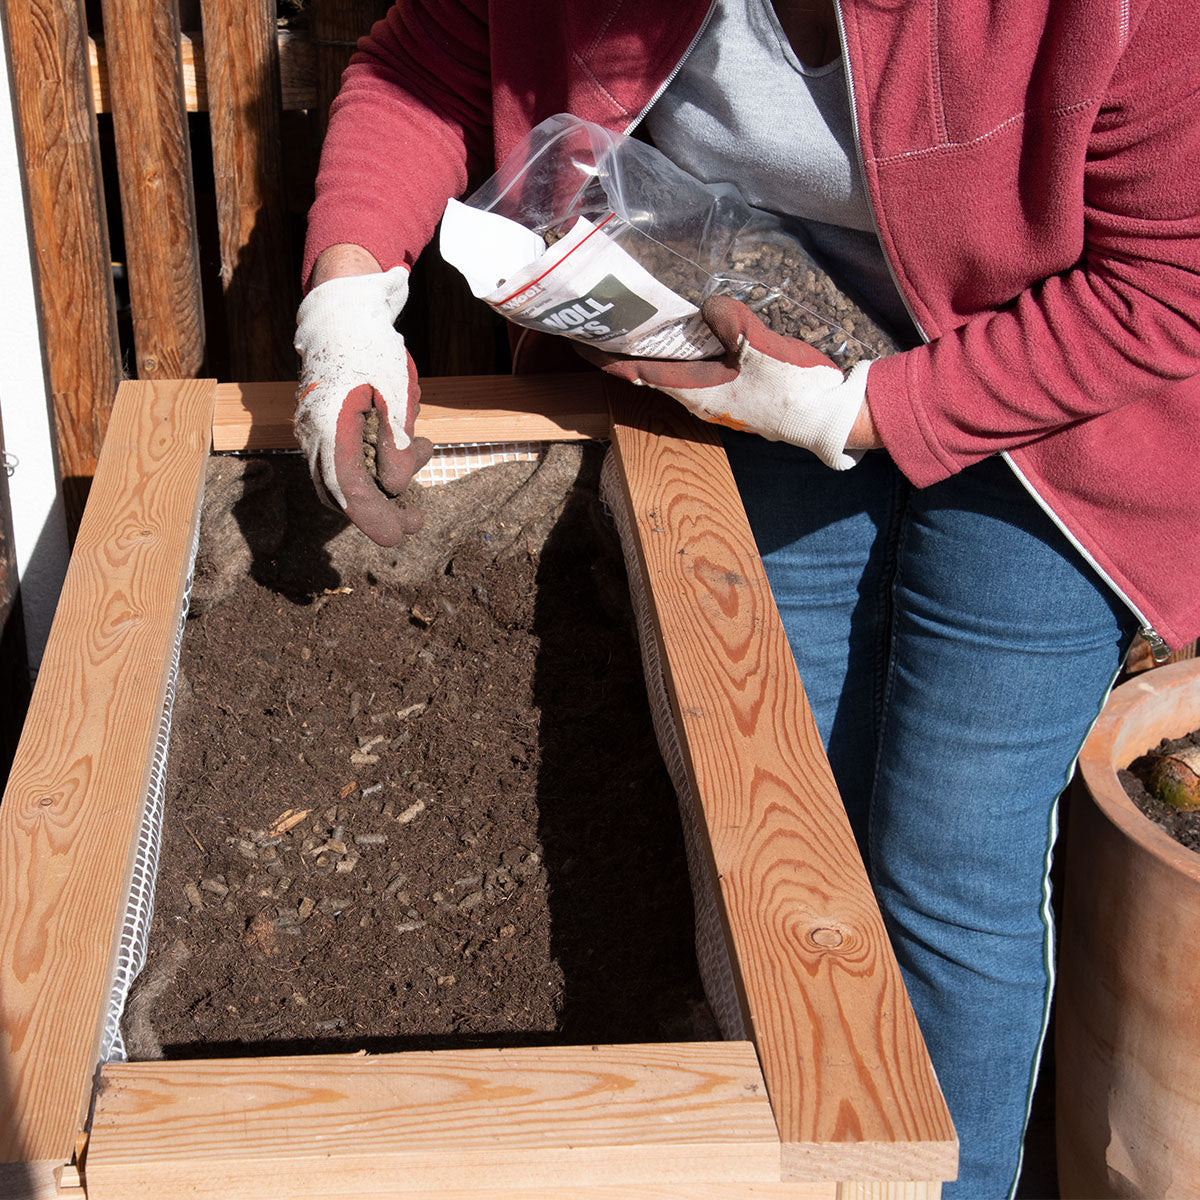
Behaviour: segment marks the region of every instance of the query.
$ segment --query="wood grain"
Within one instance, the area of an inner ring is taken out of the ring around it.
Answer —
[[[236,379],[249,381],[285,378],[295,373],[296,363],[292,343],[298,295],[297,268],[290,255],[281,145],[278,54],[273,0],[201,0],[221,263],[231,372]]]
[[[61,1193],[55,1173],[63,1164],[53,1161],[0,1163],[0,1196],[8,1200],[61,1200]]]
[[[747,1026],[753,1033],[783,1144],[784,1179],[947,1179],[957,1171],[955,1135],[813,722],[723,450],[712,427],[699,424],[678,406],[613,382],[613,443],[622,468],[659,635],[669,690],[707,832],[732,950],[744,990]]]
[[[937,1182],[856,1182],[839,1185],[836,1200],[939,1200],[942,1189],[941,1183]]]
[[[430,378],[421,380],[422,400],[415,432],[438,444],[571,440],[608,437],[609,416],[601,379],[596,371],[555,375],[516,377],[510,375]],[[214,450],[296,449],[292,423],[295,406],[296,382],[218,385],[213,434]]]
[[[839,1200],[838,1184],[825,1182],[799,1183],[765,1183],[725,1180],[718,1182],[693,1182],[673,1184],[639,1182],[633,1185],[609,1185],[597,1184],[540,1188],[523,1186],[400,1192],[393,1187],[381,1193],[390,1197],[402,1196],[404,1200]],[[226,1194],[222,1200],[254,1200],[258,1196],[270,1196],[270,1200],[291,1200],[297,1193],[277,1189],[273,1192],[240,1191]],[[333,1200],[342,1196],[355,1199],[380,1193],[359,1188],[359,1176],[354,1176],[352,1192],[336,1190],[322,1193],[322,1200]],[[153,1200],[192,1200],[195,1193],[176,1190],[165,1192],[156,1188]],[[938,1191],[908,1195],[898,1191],[894,1200],[937,1200]],[[71,1200],[70,1193],[51,1193],[48,1200]],[[96,1192],[80,1193],[79,1200],[95,1200]],[[873,1200],[893,1200],[888,1192],[881,1191]],[[368,1189],[376,1185],[367,1178]]]
[[[316,101],[315,67],[315,48],[307,36],[280,29],[276,36],[280,73],[280,100],[283,111],[310,110]],[[188,112],[208,111],[208,88],[202,32],[180,33],[180,53],[184,104]],[[88,53],[94,111],[98,114],[111,111],[112,101],[109,82],[108,49],[104,43],[89,38]]]
[[[83,0],[4,0],[7,23],[5,43],[9,53],[35,257],[39,304],[56,425],[57,447],[69,532],[77,527],[104,435],[121,371],[105,207],[86,50],[86,25]]]
[[[779,1145],[753,1048],[746,1042],[417,1052],[382,1056],[350,1055],[109,1065],[102,1070],[85,1169],[89,1200],[125,1200],[143,1190],[201,1198],[398,1194],[479,1189],[559,1189],[593,1184],[624,1185],[779,1181]]]
[[[0,810],[0,1087],[0,1161],[69,1160],[87,1107],[100,1030],[150,761],[158,729],[207,459],[214,389],[213,381],[123,384],[63,588],[23,734]]]
[[[204,356],[204,331],[197,229],[186,109],[184,104],[177,6],[156,0],[102,0],[106,42],[111,54],[109,77],[138,378],[173,379],[193,377],[200,371]]]
[[[725,458],[711,428],[634,391],[589,374],[554,378],[427,381],[430,418],[455,423],[489,400],[510,410],[483,440],[514,438],[513,424],[544,410],[563,425],[594,423],[598,400],[607,395],[670,689],[701,804],[754,1044],[733,1043],[131,1064],[106,1067],[85,1169],[90,1197],[394,1195],[455,1200],[471,1192],[497,1200],[725,1200],[934,1200],[937,1183],[888,1183],[953,1175],[955,1140],[814,730]],[[200,495],[218,386],[205,382],[124,384],[0,817],[0,1158],[66,1162],[86,1106],[100,1019]],[[252,418],[291,399],[292,383],[220,389]]]

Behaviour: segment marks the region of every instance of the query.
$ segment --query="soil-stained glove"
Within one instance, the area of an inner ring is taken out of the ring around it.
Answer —
[[[683,361],[606,357],[601,364],[606,371],[636,384],[652,386],[676,399],[697,416],[707,421],[807,448],[833,469],[846,470],[857,464],[862,452],[846,450],[846,442],[865,399],[868,362],[861,361],[845,374],[806,342],[771,332],[746,305],[728,296],[712,296],[703,304],[700,313],[727,350],[722,359]]]
[[[379,545],[392,546],[421,527],[421,513],[400,508],[390,497],[402,492],[433,451],[427,439],[413,437],[413,425],[420,405],[416,369],[394,324],[408,296],[408,270],[402,265],[387,271],[329,279],[312,290],[299,306],[295,345],[302,359],[295,429],[321,500],[339,510]],[[365,417],[373,407],[380,414],[375,466],[376,485],[364,456],[363,439]]]

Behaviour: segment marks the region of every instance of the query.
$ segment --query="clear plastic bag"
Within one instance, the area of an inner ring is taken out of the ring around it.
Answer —
[[[489,180],[462,205],[448,210],[443,225],[442,254],[467,275],[476,294],[518,324],[587,341],[607,350],[650,357],[701,358],[722,352],[699,316],[698,306],[712,294],[729,294],[745,302],[775,331],[804,339],[845,369],[860,359],[877,357],[895,348],[890,339],[838,289],[776,216],[748,205],[732,184],[701,184],[648,144],[561,113],[537,125]],[[525,242],[523,265],[514,271],[512,257],[482,263],[469,244],[495,246],[505,239],[510,222]]]

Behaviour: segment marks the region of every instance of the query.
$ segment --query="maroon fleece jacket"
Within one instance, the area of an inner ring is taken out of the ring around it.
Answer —
[[[873,417],[888,452],[913,484],[926,486],[994,453],[1005,453],[1035,495],[1143,621],[1178,646],[1200,633],[1200,173],[1200,26],[1186,0],[840,0],[840,12],[865,178],[885,253],[927,344],[874,363],[868,387]],[[385,268],[413,260],[431,238],[447,199],[467,190],[468,171],[487,173],[537,122],[559,111],[628,131],[663,89],[707,18],[707,0],[561,0],[547,5],[508,0],[400,0],[361,43],[332,110],[310,220],[304,275],[322,248],[341,241],[365,246]]]

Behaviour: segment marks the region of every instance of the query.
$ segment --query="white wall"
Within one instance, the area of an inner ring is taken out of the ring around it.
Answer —
[[[16,553],[30,664],[35,670],[40,661],[66,569],[69,545],[55,462],[51,404],[35,302],[30,240],[23,193],[3,24],[0,20],[0,282],[0,408],[7,461]]]

